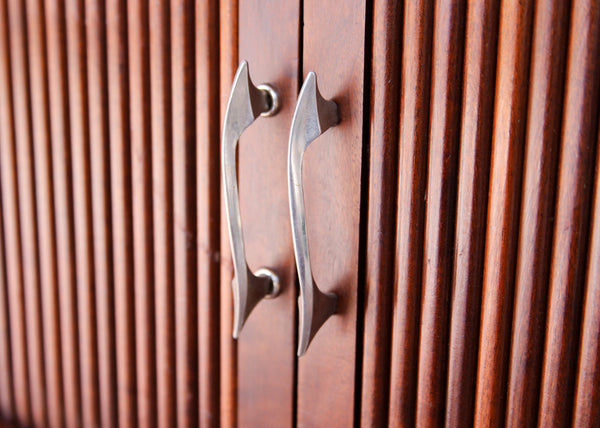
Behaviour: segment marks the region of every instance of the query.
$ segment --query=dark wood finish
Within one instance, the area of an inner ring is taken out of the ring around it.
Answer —
[[[219,277],[220,271],[219,260],[220,236],[219,232],[220,212],[220,121],[216,120],[220,109],[219,86],[219,67],[218,0],[196,2],[195,18],[196,62],[196,101],[197,151],[196,155],[197,191],[198,277],[198,325],[199,337],[198,341],[199,389],[199,422],[201,427],[219,427],[219,375],[220,306]]]
[[[16,167],[20,224],[23,289],[25,302],[25,318],[28,368],[29,374],[32,423],[40,427],[48,423],[47,414],[42,325],[38,244],[38,233],[36,217],[35,181],[34,170],[32,125],[31,120],[31,89],[29,80],[30,74],[28,58],[28,42],[25,3],[13,0],[8,2],[9,45],[11,72],[11,84],[13,93],[14,131],[16,159],[18,167]]]
[[[462,98],[462,112],[457,197],[453,282],[452,287],[445,421],[447,427],[471,426],[473,422],[477,366],[481,296],[485,241],[485,226],[487,210],[489,168],[493,122],[499,0],[490,1],[469,3],[467,7]]]
[[[588,221],[591,202],[593,173],[598,127],[597,121],[600,101],[600,5],[596,2],[581,1],[573,3],[567,70],[558,180],[552,257],[551,262],[548,309],[538,424],[542,426],[554,425],[565,426],[571,421],[578,351],[582,300],[585,281],[586,257],[588,242]]]
[[[507,426],[536,426],[542,360],[551,248],[557,165],[560,135],[569,14],[567,1],[547,1],[535,7],[534,31],[532,44],[529,101],[527,124],[517,268],[515,283],[515,295],[507,404]]]
[[[49,108],[52,148],[52,161],[57,255],[58,263],[58,278],[60,311],[62,376],[65,412],[65,426],[75,427],[82,425],[81,392],[79,362],[79,338],[77,318],[77,294],[76,287],[73,198],[71,158],[67,55],[65,8],[63,1],[45,3],[48,74]]]
[[[131,123],[131,178],[132,194],[134,283],[135,305],[136,374],[137,416],[139,426],[151,427],[156,425],[156,372],[154,318],[154,279],[152,199],[152,152],[151,139],[149,45],[149,9],[148,2],[141,0],[127,2],[127,22],[128,38],[130,119]]]
[[[238,173],[241,213],[247,260],[252,272],[264,266],[273,269],[280,277],[282,292],[276,299],[262,301],[254,308],[243,329],[237,344],[238,426],[290,427],[294,425],[295,388],[296,314],[296,274],[291,236],[287,179],[287,164],[289,131],[299,86],[300,6],[296,0],[240,0],[239,5],[239,60],[248,60],[250,73],[255,84],[270,83],[278,88],[282,102],[280,113],[271,118],[259,118],[242,135],[238,148]],[[231,81],[222,90],[230,92]],[[272,400],[262,399],[266,395],[272,395]]]
[[[355,391],[356,337],[358,288],[364,286],[359,281],[359,258],[360,228],[366,228],[366,224],[361,224],[361,199],[362,175],[366,16],[367,1],[357,0],[341,2],[304,1],[303,60],[303,77],[311,70],[316,73],[320,90],[325,98],[335,100],[339,109],[340,123],[318,138],[306,153],[303,162],[308,242],[314,279],[323,292],[334,292],[338,297],[336,313],[324,324],[314,338],[306,354],[298,360],[297,426],[352,426],[355,416]]]
[[[433,18],[433,5],[429,0],[405,3],[402,65],[400,122],[399,127],[398,198],[394,290],[394,310],[392,336],[389,424],[393,426],[413,426],[415,422],[421,289],[424,221],[429,123],[429,104]]]
[[[176,426],[175,316],[173,283],[174,279],[173,205],[172,116],[171,81],[170,4],[168,0],[149,2],[150,79],[151,83],[150,94],[152,122],[151,136],[152,140],[152,183],[154,262],[154,283],[155,303],[157,422],[158,427]]]
[[[51,158],[51,142],[50,138],[46,48],[43,4],[40,0],[26,1],[26,14],[28,57],[30,71],[31,111],[33,166],[37,216],[39,263],[39,287],[40,287],[43,347],[45,371],[47,415],[47,425],[54,427],[64,426],[64,417],[61,356],[60,351],[60,324],[59,319],[55,224]]]
[[[425,236],[423,254],[423,274],[417,395],[416,426],[443,426],[444,417],[447,369],[448,329],[454,246],[457,165],[460,124],[464,35],[465,31],[465,2],[460,0],[451,2],[441,1],[435,2],[434,19],[430,122],[425,223]]]
[[[397,124],[400,101],[401,52],[402,30],[402,2],[378,0],[373,3],[372,54],[370,67],[371,79],[370,95],[369,128],[369,199],[368,204],[364,296],[364,306],[358,310],[364,312],[363,327],[361,414],[360,422],[362,426],[386,426],[388,418],[391,338],[390,334],[393,308],[393,287],[396,214],[398,144],[398,129]]]
[[[193,426],[198,424],[198,381],[197,294],[196,195],[196,131],[195,94],[194,81],[195,77],[194,40],[195,31],[194,4],[189,0],[171,0],[171,40],[173,139],[174,239],[174,259],[176,371],[177,422],[178,426]]]
[[[590,223],[590,232],[585,300],[584,300],[581,330],[581,337],[572,424],[576,427],[583,426],[600,426],[600,420],[600,362],[600,263],[597,262],[600,258],[600,149],[596,156],[596,172],[594,200]]]
[[[507,376],[510,347],[510,330],[512,318],[512,302],[516,256],[522,161],[525,134],[530,52],[533,11],[533,1],[522,2],[507,0],[501,3],[498,50],[495,108],[490,173],[488,210],[481,312],[480,345],[479,349],[475,413],[474,425],[479,426],[503,426],[505,417]]]

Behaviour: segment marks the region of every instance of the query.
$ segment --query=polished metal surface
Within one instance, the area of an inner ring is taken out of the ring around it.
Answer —
[[[339,117],[337,105],[334,101],[324,99],[318,90],[315,72],[309,72],[305,80],[299,95],[290,131],[288,161],[288,180],[293,241],[300,286],[299,311],[299,331],[298,356],[302,356],[306,351],[312,339],[323,324],[336,311],[337,297],[334,293],[324,293],[320,291],[316,284],[312,274],[308,245],[302,177],[302,165],[304,154],[310,143],[331,127],[339,123]]]
[[[243,131],[260,115],[272,116],[277,113],[279,106],[279,98],[276,91],[272,86],[264,84],[257,88],[250,79],[247,61],[242,61],[236,73],[233,84],[225,116],[222,139],[222,169],[225,197],[225,203],[234,269],[234,278],[232,282],[234,305],[234,314],[233,337],[238,338],[241,330],[251,311],[261,299],[275,297],[278,293],[280,288],[278,276],[269,269],[261,268],[255,274],[250,271],[246,260],[242,228],[237,177],[236,152],[238,141]]]

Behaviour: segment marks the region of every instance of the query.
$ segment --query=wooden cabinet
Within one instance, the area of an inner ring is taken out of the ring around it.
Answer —
[[[24,426],[221,426],[225,427],[472,426],[596,426],[600,425],[600,156],[600,4],[594,0],[515,1],[273,0],[0,0],[0,418]],[[252,81],[275,85],[283,102],[277,116],[257,119],[241,136],[237,156],[242,227],[249,269],[270,268],[282,279],[280,296],[257,303],[237,340],[233,340],[232,259],[222,190],[220,136],[233,76],[241,60],[248,61]],[[297,358],[299,289],[290,219],[287,164],[290,129],[300,87],[309,72],[314,70],[322,96],[337,103],[341,121],[311,144],[303,160],[306,223],[313,277],[321,290],[338,295],[337,312],[319,329],[306,354]]]

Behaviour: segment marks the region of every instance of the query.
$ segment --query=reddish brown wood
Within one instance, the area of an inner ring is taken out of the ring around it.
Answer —
[[[31,91],[29,80],[30,73],[28,57],[28,42],[25,3],[14,0],[8,3],[9,46],[13,97],[14,129],[19,199],[19,212],[21,228],[21,248],[25,305],[26,336],[32,417],[33,424],[40,426],[47,424],[46,388],[45,379],[39,268],[38,243],[38,231],[36,219],[36,209],[33,155],[33,144],[30,97]]]
[[[13,419],[15,415],[14,403],[13,376],[11,356],[10,330],[8,301],[5,251],[4,242],[4,236],[2,208],[2,201],[0,197],[0,351],[0,372],[4,374],[0,380],[0,418]]]
[[[565,426],[571,421],[581,312],[581,303],[584,285],[588,239],[588,224],[593,178],[593,169],[597,138],[600,91],[600,6],[597,2],[584,1],[573,3],[568,59],[559,172],[558,177],[555,221],[549,287],[549,298],[539,414],[539,426]]]
[[[493,117],[499,0],[470,3],[467,8],[462,99],[462,111],[457,198],[453,280],[452,291],[445,420],[445,425],[449,427],[471,426],[473,422],[478,350],[482,276],[483,272],[489,169]]]
[[[35,191],[37,215],[40,287],[41,292],[42,326],[45,371],[47,416],[48,425],[54,427],[64,427],[64,416],[61,359],[60,350],[60,332],[58,296],[54,202],[52,176],[48,94],[45,32],[43,3],[39,0],[34,0],[26,2],[26,19],[31,98],[33,168],[35,180]]]
[[[128,75],[127,13],[125,3],[117,0],[106,1],[108,96],[110,155],[112,221],[113,231],[114,283],[116,336],[117,396],[119,425],[130,426],[137,424],[136,381],[136,365],[135,346],[136,342],[134,308],[132,204],[131,145]]]
[[[63,1],[45,3],[49,101],[50,122],[52,146],[52,161],[57,254],[61,336],[61,351],[65,416],[65,426],[76,427],[82,424],[77,311],[73,206],[70,135],[69,104],[65,10]]]
[[[227,222],[223,221],[225,212],[224,199],[221,194],[220,212],[222,215],[220,225],[220,348],[220,422],[222,426],[237,426],[237,342],[232,339],[233,323],[233,303],[232,291],[233,267],[231,256]],[[229,96],[229,91],[238,63],[239,37],[239,0],[219,0],[219,53],[220,117],[219,122],[222,126],[223,119]]]
[[[386,426],[388,418],[391,328],[393,306],[393,286],[396,214],[398,143],[398,133],[397,120],[399,111],[401,63],[402,17],[402,3],[397,1],[377,0],[373,5],[372,49],[370,99],[370,130],[369,189],[365,287],[364,296],[364,324],[362,360],[361,426]]]
[[[357,302],[358,288],[364,285],[358,282],[359,262],[360,220],[363,141],[363,109],[364,97],[366,10],[367,2],[360,0],[342,2],[304,1],[303,75],[310,71],[317,73],[320,91],[325,98],[335,100],[339,109],[340,123],[318,138],[306,153],[303,161],[306,208],[306,220],[313,276],[322,292],[334,292],[338,297],[336,313],[321,328],[313,340],[307,352],[298,362],[297,426],[350,426],[354,423],[355,409],[355,383]]]
[[[194,3],[189,0],[171,0],[171,38],[173,117],[173,175],[174,197],[174,261],[176,332],[176,366],[177,424],[183,426],[194,426],[198,424],[198,347],[197,328],[198,324],[197,311],[197,263],[196,176],[196,152],[195,73],[194,40],[195,34]]]
[[[152,131],[152,177],[154,236],[154,265],[156,345],[156,355],[157,425],[161,427],[176,426],[175,365],[175,322],[173,282],[174,278],[173,229],[172,134],[170,36],[170,13],[169,0],[149,2],[150,40],[150,64]]]
[[[525,132],[531,36],[533,9],[533,2],[506,0],[501,3],[499,31],[495,108],[489,191],[489,196],[481,312],[481,322],[476,397],[475,426],[503,426],[506,406],[506,387],[510,346],[510,329],[512,317],[512,302],[516,256],[522,161]]]
[[[600,150],[598,150],[596,160],[596,175],[593,207],[590,222],[590,232],[586,287],[581,329],[581,342],[579,350],[579,356],[572,425],[576,427],[583,426],[589,427],[600,426],[600,381],[600,263],[597,263],[600,259]]]
[[[394,291],[394,310],[392,336],[389,424],[393,426],[413,426],[415,422],[420,307],[424,218],[427,165],[427,148],[429,125],[429,104],[433,15],[433,5],[430,1],[406,2],[404,18],[399,144],[398,181],[398,199]]]
[[[273,269],[280,277],[282,292],[276,299],[262,301],[254,308],[241,333],[237,346],[238,426],[292,427],[294,423],[295,316],[296,310],[295,266],[291,236],[287,182],[287,163],[289,131],[299,86],[299,57],[300,12],[299,3],[294,0],[240,0],[239,5],[239,60],[248,60],[250,73],[255,84],[270,83],[278,88],[282,102],[280,113],[271,118],[259,118],[243,134],[238,147],[238,176],[242,222],[248,265],[253,272],[264,266]],[[228,94],[232,85],[229,81],[223,89]],[[264,400],[265,396],[278,397],[272,400]],[[231,246],[227,238],[226,245]]]
[[[128,40],[131,136],[132,202],[133,228],[135,316],[137,401],[138,424],[143,427],[151,427],[156,425],[156,373],[154,319],[154,280],[152,218],[152,173],[150,107],[149,30],[149,19],[148,2],[143,0],[129,1],[127,7],[127,18]]]
[[[220,324],[219,267],[220,175],[220,159],[219,84],[219,38],[218,27],[219,17],[218,0],[196,2],[195,16],[196,84],[197,172],[198,291],[198,327],[199,401],[199,422],[201,427],[219,427],[219,336]]]
[[[95,292],[97,316],[98,359],[100,408],[101,423],[103,427],[114,426],[117,422],[117,401],[115,344],[114,281],[112,266],[112,234],[110,204],[110,165],[108,137],[108,107],[105,22],[105,6],[103,1],[88,0],[85,5],[88,91],[90,120],[89,124],[90,152],[91,161],[90,165],[93,214]]]
[[[417,395],[416,426],[440,426],[444,423],[447,364],[449,307],[453,265],[458,147],[460,132],[460,124],[465,11],[466,4],[460,0],[451,2],[435,2],[434,20],[428,172],[426,202],[423,274]]]
[[[522,199],[515,292],[515,307],[513,317],[512,339],[507,404],[507,424],[511,426],[536,426],[545,324],[545,315],[552,240],[552,221],[554,214],[555,187],[559,144],[569,11],[567,1],[547,1],[535,8],[534,31],[532,45],[530,83]]]
[[[81,379],[82,417],[84,425],[97,424],[99,420],[98,370],[96,333],[96,322],[94,298],[94,279],[90,163],[89,140],[89,118],[87,88],[85,31],[84,24],[84,6],[82,0],[67,0],[66,7],[67,47],[71,145],[72,155],[74,230],[76,261],[79,342]]]

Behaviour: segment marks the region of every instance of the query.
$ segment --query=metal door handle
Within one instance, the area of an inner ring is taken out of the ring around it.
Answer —
[[[294,249],[300,285],[299,310],[299,331],[298,356],[302,356],[306,351],[312,339],[322,325],[336,311],[337,297],[334,293],[324,293],[319,290],[313,278],[309,254],[305,214],[305,208],[302,181],[302,163],[304,154],[310,143],[331,127],[339,123],[338,107],[334,101],[324,99],[318,90],[315,72],[309,72],[305,80],[299,95],[290,131],[288,161],[288,180],[290,207]]]
[[[267,84],[255,86],[250,79],[247,61],[242,61],[235,75],[225,116],[222,138],[222,171],[225,195],[225,206],[227,215],[230,240],[234,269],[234,277],[232,283],[234,303],[234,314],[233,337],[237,338],[244,324],[252,310],[261,299],[275,297],[280,291],[279,279],[275,273],[269,269],[263,268],[252,273],[247,264],[244,247],[237,178],[236,151],[239,139],[243,131],[259,116],[273,116],[279,109],[279,98],[275,89]]]

